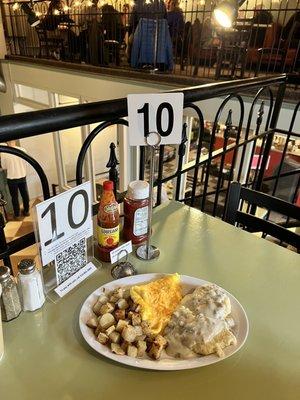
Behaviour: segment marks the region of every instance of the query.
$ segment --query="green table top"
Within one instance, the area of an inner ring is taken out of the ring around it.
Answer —
[[[109,360],[90,349],[81,336],[78,325],[78,316],[81,305],[87,296],[98,287],[111,280],[109,266],[103,266],[72,292],[56,304],[47,302],[42,310],[32,313],[23,313],[18,319],[4,324],[5,353],[0,365],[0,399],[19,400],[51,399],[59,400],[120,399],[124,400],[197,399],[236,399],[240,400],[255,399],[300,399],[300,393],[300,259],[297,254],[231,226],[191,208],[172,201],[157,208],[154,213],[153,242],[162,250],[159,260],[147,262],[130,257],[140,273],[159,272],[176,272],[215,282],[236,296],[246,310],[250,324],[249,336],[243,348],[233,356],[216,364],[192,370],[159,372],[132,368]]]

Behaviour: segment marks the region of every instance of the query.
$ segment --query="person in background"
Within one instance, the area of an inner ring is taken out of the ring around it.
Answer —
[[[14,213],[14,218],[19,220],[20,216],[19,191],[23,201],[23,216],[29,216],[29,197],[27,184],[26,179],[26,162],[21,158],[12,154],[6,153],[1,153],[1,165],[3,169],[7,171],[7,179],[8,187],[10,192]],[[9,141],[6,145],[16,148],[25,152],[25,149],[17,146],[15,141]]]
[[[173,46],[173,49],[176,54],[180,55],[183,41],[184,23],[184,18],[182,9],[179,6],[179,0],[170,0],[167,4],[167,20],[169,27],[170,34]]]

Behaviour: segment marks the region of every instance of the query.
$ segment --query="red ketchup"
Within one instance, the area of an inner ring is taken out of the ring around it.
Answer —
[[[126,196],[124,200],[124,226],[123,233],[124,237],[127,241],[131,240],[133,244],[139,244],[147,240],[148,224],[148,216],[149,194],[149,184],[145,181],[141,181],[137,180],[130,183],[128,189]]]

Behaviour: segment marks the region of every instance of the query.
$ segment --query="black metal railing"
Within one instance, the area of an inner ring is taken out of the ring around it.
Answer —
[[[161,0],[140,2],[118,1],[114,6],[95,1],[66,0],[62,1],[56,0],[48,1],[39,0],[32,2],[12,2],[2,1],[2,11],[8,54],[36,58],[44,58],[95,65],[145,69],[149,68],[172,72],[177,75],[192,76],[211,79],[223,79],[240,78],[284,72],[289,73],[299,71],[300,63],[300,3],[281,2],[271,0],[267,9],[253,1],[246,1],[239,10],[238,18],[231,29],[223,29],[214,21],[213,14],[215,2],[200,1],[196,2],[181,1],[179,6],[177,1],[171,0],[164,4]],[[24,8],[23,3],[27,3],[32,10],[33,15],[29,16],[28,8]]]
[[[249,187],[275,195],[293,203],[299,202],[299,171],[300,131],[297,131],[300,103],[296,104],[288,130],[277,128],[277,123],[281,113],[286,85],[290,79],[285,75],[266,78],[256,78],[202,85],[177,91],[184,93],[184,106],[189,119],[192,111],[194,119],[183,122],[182,144],[172,149],[172,157],[166,157],[171,148],[161,145],[156,155],[158,168],[155,183],[157,190],[156,205],[160,204],[164,195],[198,208],[214,216],[223,217],[226,206],[229,182],[236,180]],[[120,125],[126,128],[127,104],[125,98],[111,101],[98,102],[0,117],[0,142],[24,138],[98,122],[97,126],[88,136],[81,148],[76,163],[76,184],[82,183],[83,165],[86,153],[96,136],[102,133],[109,126]],[[9,263],[9,255],[35,242],[34,234],[30,233],[7,244],[0,226],[0,257]],[[37,172],[40,178],[45,199],[50,196],[48,181],[40,166],[29,156],[13,148],[4,146],[0,150],[20,156],[29,162]],[[205,118],[205,112],[199,101],[221,97],[222,101],[211,124]],[[110,178],[118,182],[117,161],[114,145],[111,145],[110,159],[107,165]],[[140,179],[147,178],[148,172],[147,152],[144,147],[140,147]],[[247,113],[242,93],[246,92],[251,93],[255,90],[251,104]],[[98,209],[95,203],[94,212]],[[122,201],[121,194],[118,201]]]

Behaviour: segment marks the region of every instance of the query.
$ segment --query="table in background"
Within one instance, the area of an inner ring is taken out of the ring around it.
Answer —
[[[300,319],[300,270],[299,255],[286,249],[231,226],[221,221],[179,203],[171,202],[158,207],[154,212],[153,243],[159,246],[161,253],[159,260],[148,262],[138,260],[133,256],[129,257],[140,273],[160,272],[185,274],[217,283],[236,296],[246,310],[250,324],[249,337],[243,348],[236,354],[216,364],[197,369],[171,372],[151,371],[132,368],[109,360],[90,349],[81,336],[78,326],[78,316],[82,303],[90,293],[103,284],[111,280],[110,267],[105,266],[88,278],[83,284],[57,304],[47,303],[42,310],[32,313],[23,313],[17,320],[4,324],[5,355],[0,364],[0,398],[12,400],[75,400],[103,399],[142,400],[231,399],[245,400],[261,399],[284,400],[299,399],[300,391]]]

